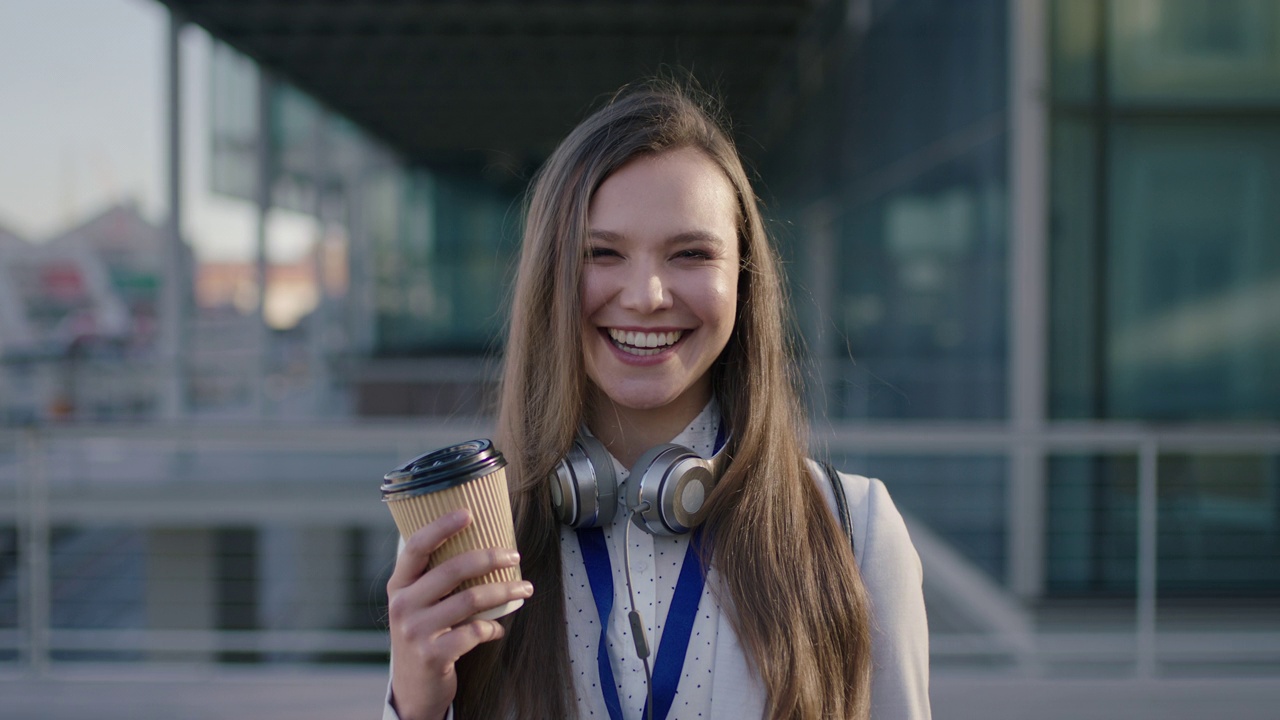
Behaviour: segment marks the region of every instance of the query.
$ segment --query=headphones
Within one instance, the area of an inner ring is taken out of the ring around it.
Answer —
[[[643,453],[631,470],[627,483],[628,496],[625,500],[635,524],[647,532],[657,535],[677,535],[689,532],[706,518],[706,500],[719,478],[727,459],[722,436],[717,438],[717,450],[711,459],[704,459],[688,447],[671,443],[659,445]],[[575,439],[569,452],[557,465],[551,479],[552,505],[561,522],[576,529],[602,526],[611,523],[617,511],[618,483],[611,456],[599,439],[579,434]]]

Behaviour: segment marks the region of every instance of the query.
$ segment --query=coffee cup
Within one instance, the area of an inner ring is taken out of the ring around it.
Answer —
[[[382,498],[390,510],[402,538],[406,540],[420,528],[452,511],[467,508],[472,516],[472,523],[447,540],[432,554],[430,566],[434,567],[461,553],[477,549],[500,548],[516,548],[511,508],[505,474],[506,460],[487,438],[460,443],[422,455],[385,475],[381,488]],[[493,582],[512,582],[522,579],[518,567],[498,569],[460,584],[458,590]],[[515,599],[501,606],[476,614],[476,619],[494,619],[510,613],[523,604],[523,599]]]

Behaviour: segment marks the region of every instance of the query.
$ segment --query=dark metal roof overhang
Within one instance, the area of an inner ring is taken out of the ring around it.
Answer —
[[[704,86],[719,94],[739,127],[750,126],[768,104],[768,88],[822,0],[704,0],[482,1],[438,0],[160,0],[175,11],[386,142],[413,163],[481,167],[497,161],[521,166],[540,161],[569,129],[606,96],[627,82],[661,73],[690,73]]]

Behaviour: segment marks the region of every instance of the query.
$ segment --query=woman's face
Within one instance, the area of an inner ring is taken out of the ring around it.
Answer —
[[[692,416],[711,398],[709,369],[724,348],[732,332],[735,318],[739,267],[738,212],[734,189],[720,168],[700,150],[685,148],[634,159],[609,176],[591,199],[582,282],[584,366],[591,381],[618,409],[667,410]]]

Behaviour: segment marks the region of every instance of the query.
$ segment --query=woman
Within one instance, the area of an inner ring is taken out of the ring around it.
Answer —
[[[507,458],[519,554],[476,551],[424,572],[433,549],[468,522],[466,515],[442,519],[415,534],[405,546],[389,584],[393,671],[386,716],[402,718],[640,718],[927,718],[927,644],[919,562],[898,514],[880,482],[844,475],[837,481],[852,518],[852,544],[837,518],[833,483],[806,457],[804,416],[798,402],[786,337],[782,278],[746,174],[731,142],[704,107],[679,88],[657,84],[625,91],[573,130],[540,170],[529,203],[505,359],[496,442]],[[698,512],[707,518],[690,536],[627,532],[639,508],[626,491],[629,469],[650,447],[672,441],[728,460]],[[619,480],[618,513],[593,536],[560,523],[553,501],[553,475],[580,433],[600,441]],[[525,580],[449,593],[463,580],[518,562]],[[525,596],[525,606],[500,622],[465,618]],[[658,656],[650,669],[626,615],[633,609]]]

